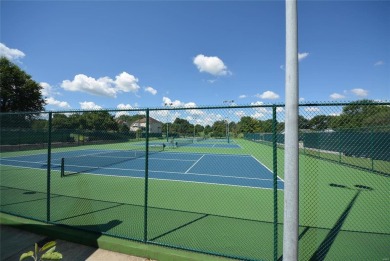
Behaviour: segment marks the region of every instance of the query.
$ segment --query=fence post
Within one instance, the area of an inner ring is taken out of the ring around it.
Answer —
[[[278,261],[278,205],[277,184],[277,151],[277,123],[276,110],[276,106],[273,106],[272,109],[273,116],[272,121],[272,131],[273,137],[272,141],[273,149],[273,193],[274,219],[274,261]]]
[[[145,132],[146,130],[145,137],[145,177],[144,202],[144,242],[147,242],[148,228],[148,163],[149,143],[149,109],[146,109],[146,125]]]
[[[374,144],[373,146],[374,140],[374,134],[373,127],[371,127],[370,130],[370,150],[371,166],[371,170],[374,171],[374,149],[373,151]]]
[[[338,141],[338,145],[339,149],[338,147],[339,155],[339,163],[341,163],[342,159],[342,154],[341,139],[341,132],[339,131],[335,132],[337,133]]]
[[[47,222],[50,222],[50,209],[50,200],[51,190],[50,192],[51,186],[51,161],[51,142],[52,122],[52,112],[49,112],[48,127],[48,141],[47,160]]]
[[[20,126],[18,129],[19,129],[18,134],[18,144],[19,152],[21,149],[21,137],[22,133],[21,135],[22,130]]]

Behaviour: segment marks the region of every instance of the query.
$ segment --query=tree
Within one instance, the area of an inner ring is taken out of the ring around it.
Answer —
[[[259,132],[266,133],[270,133],[274,130],[272,130],[273,120],[271,119],[267,119],[269,120],[261,121],[260,120],[261,131]]]
[[[170,125],[170,131],[173,135],[186,136],[192,136],[193,132],[193,125],[188,122],[188,120],[184,119],[176,118],[174,122]]]
[[[244,117],[241,117],[239,124],[238,122],[239,130],[242,133],[257,133],[261,132],[261,128],[260,123],[259,121],[251,117],[247,116],[242,116]]]
[[[31,78],[31,76],[26,73],[17,66],[4,57],[0,57],[0,62],[0,112],[20,112],[43,111],[46,104],[40,93],[42,87]]]
[[[226,137],[227,131],[227,122],[223,120],[222,121],[218,121],[214,122],[213,126],[212,127],[212,136],[215,137]]]
[[[351,103],[343,107],[342,114],[333,121],[332,124],[335,128],[357,128],[366,127],[381,126],[385,126],[389,124],[388,116],[389,114],[389,107],[384,105],[375,105],[373,100],[359,100]]]
[[[115,121],[113,116],[108,113],[108,111],[96,111],[92,112],[86,112],[81,115],[81,125],[82,129],[84,129],[96,131],[115,131],[119,130],[118,125]]]
[[[298,123],[299,129],[308,129],[309,127],[309,120],[304,117],[305,116],[299,115],[298,118]]]
[[[212,132],[212,129],[210,125],[206,125],[204,129],[204,133],[206,137],[207,136]]]
[[[70,118],[69,118],[64,114],[54,113],[56,114],[53,114],[52,124],[52,128],[55,129],[72,129],[71,122]]]
[[[317,115],[310,119],[308,126],[309,125],[311,129],[319,131],[325,130],[330,128],[331,126],[332,120],[334,116],[324,115]]]

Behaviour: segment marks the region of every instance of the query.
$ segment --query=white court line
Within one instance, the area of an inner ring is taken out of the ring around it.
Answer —
[[[215,185],[219,186],[238,187],[248,188],[262,190],[273,190],[273,188],[258,187],[229,184],[211,183],[207,182],[193,181],[178,180],[172,179],[150,178],[148,179],[151,180],[155,180],[164,181],[171,182],[169,181],[180,182],[189,183],[200,184]],[[83,173],[83,175],[91,175],[108,177],[123,178],[145,179],[145,177],[124,176],[112,175],[105,174],[91,173],[85,172],[87,173]],[[8,165],[1,164],[1,166],[7,166],[20,168],[31,169],[35,169],[44,171],[46,170],[41,168],[24,167],[20,166]],[[227,176],[230,178],[241,178],[245,179],[266,180],[272,180],[270,179],[261,179],[253,178],[239,177],[235,177]],[[179,172],[174,172],[152,171],[148,170],[151,172],[159,172],[168,173],[179,174],[183,174],[185,173]],[[200,175],[213,176],[217,176],[219,175],[201,174],[192,174],[192,173],[189,175]],[[128,169],[118,169],[121,170],[127,170],[140,171],[144,172],[146,170]],[[52,171],[59,172],[59,170],[50,170]],[[276,190],[285,191],[282,189],[278,189]],[[47,174],[48,173],[44,172],[43,174]]]
[[[1,159],[0,162],[0,164],[2,160],[16,162],[32,163],[33,164],[46,164],[46,161],[25,161],[21,160],[9,159]],[[2,164],[0,165],[4,165],[6,164]]]
[[[233,176],[221,175],[200,173],[182,172],[167,171],[157,170],[150,170],[149,168],[149,172],[160,173],[165,173],[183,175],[203,176],[216,177],[227,178],[234,179],[255,180],[272,180],[274,179],[253,178],[247,177]],[[91,168],[95,169],[116,170],[130,171],[141,172],[145,172],[145,170],[143,169],[132,169],[114,168],[110,167],[110,168],[91,166],[75,165],[66,165],[69,167]],[[107,176],[118,176],[114,174],[111,175],[107,174]],[[65,171],[68,172],[76,172],[74,171]],[[97,174],[95,173],[90,173],[93,174]]]
[[[180,182],[187,183],[202,184],[211,185],[222,186],[233,187],[248,188],[260,190],[273,190],[273,188],[258,187],[248,186],[239,185],[229,184],[214,183],[195,181],[191,181],[179,180],[171,179],[151,178],[147,178],[150,180],[155,180],[169,182],[173,181],[174,182]],[[104,174],[90,173],[83,173],[83,175],[92,175],[99,176],[110,177],[114,176],[117,178],[124,178],[141,179],[145,179],[145,177],[124,176],[110,175]],[[285,190],[281,189],[276,189],[283,192]]]
[[[269,179],[255,178],[236,176],[218,175],[206,173],[192,173],[188,171],[193,168],[206,154],[203,154],[187,171],[183,172],[166,171],[156,170],[150,170],[149,168],[149,172],[158,172],[183,175],[183,174],[187,175],[202,176],[218,177],[225,178],[237,179],[258,180],[272,180],[271,178]],[[146,171],[143,169],[133,169],[113,168],[109,168],[94,166],[77,165],[73,165],[69,164],[68,167],[90,168],[94,169],[98,169],[117,170],[142,172]],[[43,164],[40,162],[23,161],[13,160],[9,160],[7,161],[22,162],[37,164]],[[5,164],[1,165],[8,166],[18,167],[25,168],[30,168],[32,167],[24,167]],[[272,173],[265,165],[260,162],[255,158],[254,159]],[[43,169],[41,168],[32,168],[34,169]],[[107,175],[110,176],[118,176],[116,175]],[[75,172],[73,171],[65,171],[68,172]],[[60,165],[58,164],[51,164],[54,165]],[[284,182],[282,179],[281,180]]]
[[[188,172],[191,168],[203,158],[207,154],[202,154],[201,158],[200,158],[185,172],[177,172],[163,171],[159,170],[157,171],[149,170],[149,172],[157,172],[175,174],[184,175],[203,176],[218,177],[232,179],[236,179],[257,180],[261,181],[262,180],[273,180],[271,179],[265,179],[245,177],[230,176],[199,173],[192,173]],[[150,178],[152,179],[159,180],[195,183],[219,185],[241,187],[246,187],[260,189],[272,189],[270,188],[245,186],[229,184],[225,184],[202,182],[178,180],[166,179]],[[270,169],[254,157],[250,155],[245,155],[223,154],[209,154],[212,156],[218,155],[219,156],[247,157],[252,157],[259,163],[272,173]],[[94,173],[83,173],[85,174],[105,176],[110,176],[130,178],[145,178],[143,177],[122,176],[114,175],[100,174]],[[107,168],[101,167],[101,169],[105,169],[122,170],[127,171],[125,170],[140,172],[146,171],[142,169],[134,169],[112,168]],[[42,168],[38,168],[26,167],[4,164],[0,165],[15,167],[20,168],[36,169],[43,170]],[[169,154],[185,154],[189,155],[200,154],[198,153],[187,153],[173,152],[169,152]],[[37,163],[41,164],[41,162],[22,161],[14,160],[10,160],[8,161],[22,162],[33,163]],[[94,168],[98,168],[100,167],[72,165],[67,165],[70,166]],[[105,153],[98,150],[88,150],[91,151],[99,151],[99,153],[87,154],[88,155],[93,155]],[[154,158],[161,160],[173,160],[173,159],[168,159]],[[285,181],[278,176],[283,183]],[[184,160],[187,161],[194,161],[192,160]],[[58,164],[51,164],[55,166]],[[120,149],[115,151],[121,151]],[[72,172],[71,170],[66,172]],[[56,153],[61,153],[60,151]],[[42,155],[41,153],[37,155]],[[24,156],[29,156],[28,154]],[[179,159],[174,159],[175,161]],[[280,190],[284,189],[277,189]]]
[[[188,173],[190,169],[192,169],[205,155],[206,154],[203,155],[195,162],[194,163],[191,167],[190,165],[190,168],[186,169],[188,170],[183,173]]]
[[[252,156],[256,161],[268,170],[272,173],[274,172],[272,171],[266,166],[256,158],[253,156]],[[284,180],[278,176],[277,176],[280,180],[284,182]]]

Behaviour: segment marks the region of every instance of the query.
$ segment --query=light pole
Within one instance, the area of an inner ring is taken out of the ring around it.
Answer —
[[[168,109],[167,111],[167,115],[166,130],[166,137],[168,143],[169,141],[169,128],[168,113]],[[165,103],[164,106],[171,106],[174,104],[172,103]]]
[[[196,126],[196,118],[197,117],[193,116],[194,121],[193,136],[193,141],[195,144],[195,136],[196,128],[195,130]]]
[[[230,139],[229,135],[230,137],[229,124],[229,116],[227,116],[226,121],[227,125],[226,128],[226,132],[227,142],[230,143]],[[234,102],[234,100],[227,100],[223,101],[224,104],[228,104],[230,107]]]
[[[226,133],[227,141],[229,144],[229,119],[228,116],[225,120],[226,124]]]

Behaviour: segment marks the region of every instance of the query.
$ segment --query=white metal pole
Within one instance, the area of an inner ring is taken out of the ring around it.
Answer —
[[[297,0],[286,0],[286,63],[285,86],[285,148],[284,171],[284,211],[283,260],[294,261],[298,260],[298,237],[299,215],[299,172],[298,121],[298,43],[297,8]]]

